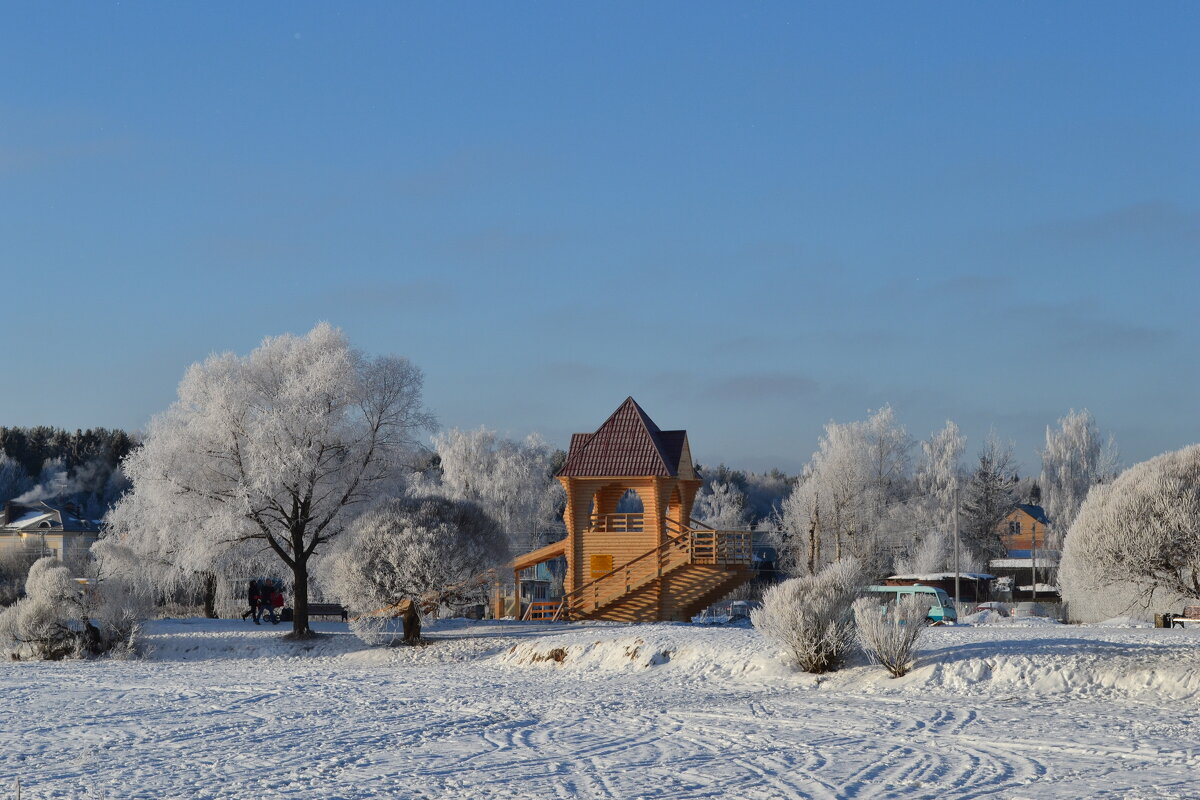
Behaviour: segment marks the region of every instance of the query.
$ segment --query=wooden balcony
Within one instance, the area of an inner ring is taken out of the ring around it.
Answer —
[[[631,513],[597,514],[591,515],[587,532],[602,533],[639,533],[645,531],[645,513]]]

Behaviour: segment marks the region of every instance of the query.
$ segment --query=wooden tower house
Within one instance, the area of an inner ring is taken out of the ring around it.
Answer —
[[[522,556],[513,563],[520,587],[519,572],[554,558],[565,557],[567,564],[563,599],[531,604],[527,618],[560,619],[595,619],[634,622],[687,620],[753,576],[750,566],[752,552],[751,533],[744,531],[718,531],[691,520],[692,504],[702,483],[693,466],[686,431],[661,431],[631,396],[593,433],[574,433],[565,463],[557,476],[567,492],[565,539]],[[641,500],[642,511],[619,512],[620,501],[631,491]]]

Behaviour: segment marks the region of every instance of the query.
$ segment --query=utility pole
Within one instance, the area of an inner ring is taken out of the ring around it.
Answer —
[[[1036,520],[1031,531],[1031,549],[1030,553],[1031,559],[1031,600],[1036,603],[1037,597],[1037,575],[1036,571],[1037,567],[1036,530]]]
[[[957,477],[955,477],[954,488],[954,556],[955,578],[955,593],[954,600],[956,615],[960,606],[960,543],[959,506],[959,482]]]

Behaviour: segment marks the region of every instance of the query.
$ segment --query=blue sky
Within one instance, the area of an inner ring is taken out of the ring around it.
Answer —
[[[218,350],[249,351],[265,336],[332,321],[368,352],[405,354],[425,370],[427,400],[445,426],[495,428],[516,436],[536,430],[563,447],[571,430],[592,430],[630,393],[663,427],[687,427],[698,461],[796,470],[813,452],[822,425],[890,403],[918,439],[953,417],[976,445],[993,426],[1032,472],[1045,427],[1071,408],[1087,407],[1118,440],[1127,463],[1196,441],[1200,203],[1200,7],[1193,4],[426,3],[91,3],[70,7],[6,4],[0,33],[0,266],[6,313],[1,335],[9,390],[0,395],[0,424],[139,427],[169,404],[186,365]]]

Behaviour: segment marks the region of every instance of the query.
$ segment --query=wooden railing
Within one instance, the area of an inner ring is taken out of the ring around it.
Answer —
[[[644,532],[644,513],[638,512],[635,513],[592,514],[590,518],[588,532],[611,533]]]
[[[536,621],[552,621],[556,616],[562,601],[556,600],[550,601],[531,601],[527,607],[522,619]]]
[[[750,565],[752,556],[752,533],[744,531],[718,531],[694,522],[697,528],[688,527],[670,518],[665,518],[669,538],[662,544],[606,574],[580,586],[563,597],[552,620],[568,619],[573,610],[585,607],[595,610],[605,606],[679,567],[688,564],[735,566]]]

